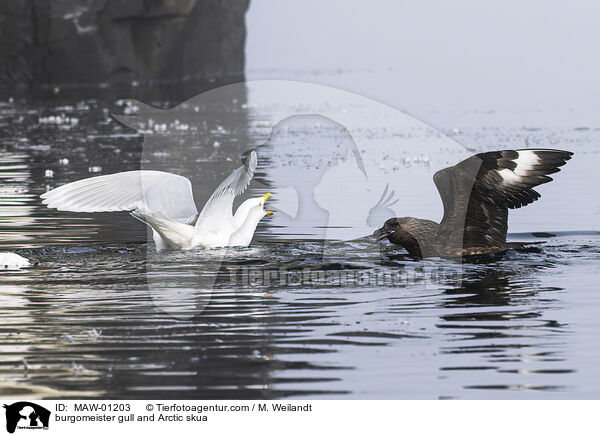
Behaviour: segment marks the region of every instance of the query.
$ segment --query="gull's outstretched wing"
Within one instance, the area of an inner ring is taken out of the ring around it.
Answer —
[[[196,223],[196,234],[202,234],[213,229],[222,229],[228,226],[233,227],[233,215],[232,211],[234,198],[243,193],[251,182],[257,165],[257,156],[255,152],[251,152],[244,165],[233,171],[217,188],[211,196],[202,210]]]
[[[515,209],[529,204],[540,198],[540,194],[532,188],[553,180],[547,175],[555,173],[570,159],[573,153],[559,150],[522,149],[497,151],[477,154],[451,167],[440,170],[434,176],[434,181],[442,199],[444,207],[444,214],[437,237],[441,244],[465,248],[492,246],[502,246],[506,240],[508,209]]]
[[[157,212],[169,218],[176,220],[184,220],[189,219],[198,214],[193,198],[191,182],[185,177],[165,172],[157,171],[138,170],[94,177],[73,182],[54,189],[41,195],[44,204],[51,208],[55,208],[59,210],[77,212],[90,212],[135,211],[146,213]]]

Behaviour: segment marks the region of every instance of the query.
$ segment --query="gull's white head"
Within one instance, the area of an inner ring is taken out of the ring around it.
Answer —
[[[266,210],[264,208],[265,203],[272,195],[271,193],[267,193],[259,198],[253,199],[254,203],[251,207],[248,214],[248,218],[253,217],[253,219],[259,218],[255,225],[257,225],[259,220],[268,215],[273,215],[274,212]]]
[[[263,206],[263,211],[265,202],[273,195],[270,193],[266,193],[266,194],[260,197],[259,202],[260,205]],[[271,211],[265,211],[265,215],[271,215],[274,213]]]
[[[273,212],[264,209],[265,202],[273,195],[270,192],[260,197],[249,199],[242,203],[235,213],[234,220],[237,229],[230,237],[229,245],[242,246],[249,246],[257,226],[261,219],[267,215],[273,215]]]
[[[260,207],[260,211],[264,211],[264,214],[259,218],[261,218],[265,215],[272,215],[273,212],[264,210],[264,203],[273,195],[270,193],[269,193],[257,198],[252,198],[245,201],[238,207],[234,216],[234,222],[236,229],[242,226],[246,220],[251,210],[255,207]],[[259,214],[259,211],[255,212]]]

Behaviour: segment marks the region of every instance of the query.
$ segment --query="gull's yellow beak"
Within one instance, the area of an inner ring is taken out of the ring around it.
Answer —
[[[272,195],[271,193],[267,193],[261,197],[264,199],[263,203],[271,197]],[[265,211],[267,215],[273,215],[274,212],[270,211]]]

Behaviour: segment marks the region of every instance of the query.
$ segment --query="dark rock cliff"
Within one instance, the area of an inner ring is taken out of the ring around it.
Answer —
[[[1,0],[0,5],[0,88],[75,85],[133,85],[151,83],[166,83],[188,79],[216,79],[220,81],[234,81],[243,78],[244,60],[245,26],[244,16],[250,0]]]

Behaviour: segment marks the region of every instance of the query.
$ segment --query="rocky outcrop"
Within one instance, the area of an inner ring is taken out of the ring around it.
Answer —
[[[236,80],[243,78],[245,30],[244,16],[250,0],[1,0],[0,5],[0,87],[23,85],[28,87],[95,84],[124,85],[178,81],[185,79],[222,79],[226,77]]]

